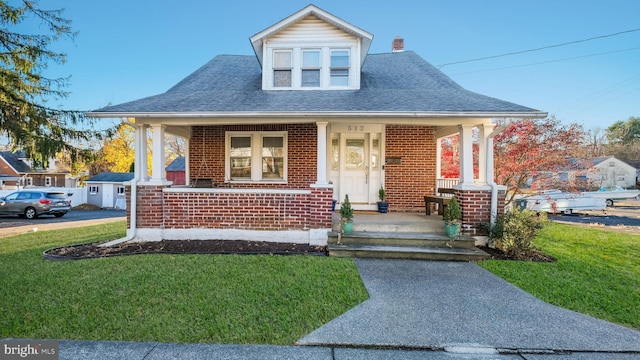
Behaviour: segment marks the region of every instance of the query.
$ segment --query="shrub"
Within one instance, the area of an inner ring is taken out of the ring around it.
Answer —
[[[342,203],[340,211],[341,218],[344,222],[351,221],[353,218],[353,210],[350,203],[348,196],[349,195],[345,195],[345,199]]]
[[[489,240],[495,243],[496,247],[501,249],[509,256],[516,259],[525,259],[529,257],[534,249],[533,243],[541,229],[548,223],[546,213],[537,214],[533,211],[525,209],[521,210],[515,208],[506,213],[504,217],[497,219],[496,223],[489,228]]]
[[[443,217],[444,221],[448,223],[460,223],[462,216],[460,207],[455,196],[453,196],[450,200],[447,206],[444,210]]]

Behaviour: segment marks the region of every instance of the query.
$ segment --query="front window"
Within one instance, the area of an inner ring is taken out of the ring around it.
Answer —
[[[350,62],[348,50],[332,50],[331,53],[330,76],[331,80],[330,81],[331,86],[349,86],[349,66]]]
[[[227,147],[228,151],[227,164],[227,178],[232,181],[281,181],[286,180],[286,140],[287,142],[286,132],[266,132],[262,133],[227,133]]]
[[[124,196],[125,194],[125,187],[123,186],[118,186],[117,189],[117,194],[121,196]]]
[[[267,137],[263,137],[262,156],[262,179],[276,179],[283,180],[284,158],[284,139],[282,136],[274,137]]]
[[[92,194],[97,194],[99,190],[99,187],[97,186],[89,186],[89,193]]]
[[[231,179],[237,180],[238,179],[251,179],[251,159],[252,155],[251,146],[251,136],[231,137],[230,161],[231,167]]]
[[[52,185],[51,177],[45,177],[45,186],[47,187],[51,187]]]

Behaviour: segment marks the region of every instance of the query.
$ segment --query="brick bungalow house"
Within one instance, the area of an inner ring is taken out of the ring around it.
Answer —
[[[424,212],[424,195],[433,194],[439,165],[439,139],[458,132],[461,137],[461,179],[454,189],[463,207],[463,230],[473,234],[478,223],[488,221],[491,208],[501,209],[504,189],[493,184],[492,132],[495,118],[539,118],[547,115],[537,110],[467,91],[412,51],[404,51],[402,38],[394,38],[392,53],[368,54],[373,35],[313,5],[303,9],[250,37],[255,56],[219,55],[164,93],[126,103],[105,107],[88,114],[93,117],[118,118],[136,128],[135,177],[128,195],[129,226],[128,237],[146,240],[175,239],[245,239],[308,242],[312,244],[326,244],[332,220],[331,210],[332,198],[340,201],[348,194],[355,210],[375,210],[379,187],[385,187],[392,212]],[[164,169],[163,138],[166,132],[188,139],[186,177],[190,186],[176,187],[166,180]],[[473,176],[472,130],[479,127],[481,149],[479,178]],[[146,133],[152,131],[152,176],[147,176]],[[193,185],[207,183],[208,188]]]

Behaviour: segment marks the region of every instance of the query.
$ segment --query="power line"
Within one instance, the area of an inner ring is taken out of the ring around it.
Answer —
[[[502,67],[471,71],[451,74],[451,76],[456,75],[463,75],[481,72],[486,72],[490,71],[503,70],[515,68],[531,66],[544,64],[578,59],[597,56],[629,51],[640,49],[640,47],[634,47],[630,48],[612,51],[571,57],[552,60],[532,63]]]
[[[531,49],[513,52],[490,56],[460,61],[453,62],[442,64],[437,66],[438,70],[445,66],[478,61],[496,58],[514,55],[525,53],[538,51],[546,49],[564,46],[573,44],[595,40],[619,35],[634,32],[640,31],[640,27],[635,29],[633,29],[610,34],[597,36],[585,39],[568,42],[552,45]]]

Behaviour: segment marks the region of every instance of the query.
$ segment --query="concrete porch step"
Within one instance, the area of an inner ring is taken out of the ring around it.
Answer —
[[[428,233],[406,232],[383,232],[361,231],[355,231],[351,234],[342,236],[341,244],[361,244],[387,246],[404,246],[427,247],[448,247],[475,248],[475,239],[466,235],[461,235],[455,238],[449,238],[443,233]],[[338,239],[338,232],[330,232],[328,236],[328,244],[337,243]]]
[[[343,257],[380,258],[416,259],[427,260],[458,261],[467,261],[480,260],[489,256],[488,254],[475,247],[473,238],[463,235],[455,239],[448,238],[445,234],[427,233],[405,233],[355,232],[349,235],[343,235],[338,245],[338,232],[330,232],[327,248],[330,256]]]
[[[429,247],[395,246],[384,246],[356,244],[346,245],[334,245],[328,245],[329,256],[344,257],[367,258],[382,258],[405,259],[452,261],[471,261],[486,259],[489,255],[479,249],[451,248]]]

